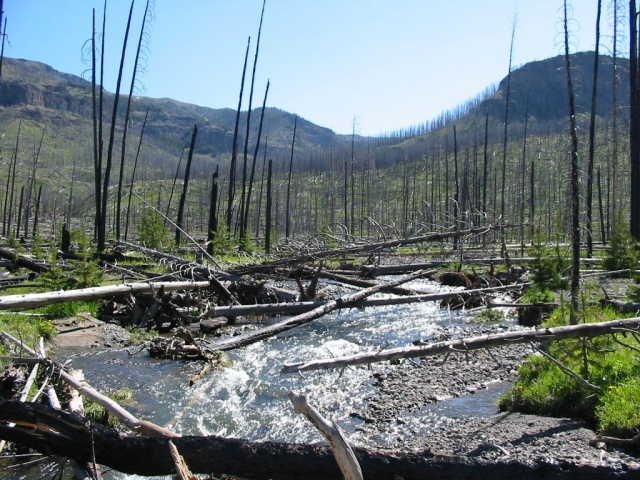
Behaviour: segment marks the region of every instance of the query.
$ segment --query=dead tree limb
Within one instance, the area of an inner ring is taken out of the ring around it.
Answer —
[[[320,432],[328,441],[333,454],[345,480],[363,480],[362,470],[354,453],[352,448],[348,443],[342,431],[334,421],[330,422],[326,419],[312,406],[308,402],[305,396],[293,392],[289,392],[288,396],[293,405],[296,412],[304,415]]]
[[[289,373],[331,368],[341,368],[354,365],[361,365],[403,358],[413,358],[431,356],[457,350],[467,351],[506,345],[536,342],[546,342],[566,338],[591,337],[615,333],[621,328],[631,328],[640,326],[640,317],[595,323],[583,324],[526,331],[514,331],[490,335],[486,335],[408,347],[403,347],[359,354],[329,359],[323,359],[306,362],[285,364],[281,373]]]
[[[350,294],[341,297],[335,300],[329,301],[307,312],[240,336],[230,338],[214,344],[210,347],[212,351],[226,351],[249,345],[278,334],[293,328],[307,323],[347,304],[356,302],[376,293],[386,288],[402,284],[420,277],[428,273],[423,271],[419,271],[390,282],[384,283]]]

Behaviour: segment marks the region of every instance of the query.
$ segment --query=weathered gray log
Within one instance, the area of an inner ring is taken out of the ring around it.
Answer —
[[[147,421],[139,419],[134,415],[119,404],[114,400],[104,395],[84,381],[79,381],[72,375],[59,365],[58,366],[60,376],[66,383],[84,395],[88,398],[101,405],[114,415],[133,431],[138,433],[157,436],[163,436],[169,438],[177,437],[178,435],[164,428]],[[16,345],[34,357],[40,356],[30,347],[6,332],[2,331],[0,335]],[[43,359],[40,359],[41,362],[47,362]]]
[[[16,266],[20,267],[25,268],[38,273],[42,273],[50,271],[51,267],[43,263],[36,262],[31,258],[17,252],[13,249],[10,248],[0,247],[0,257],[12,261]]]
[[[103,298],[138,293],[158,291],[162,288],[166,291],[197,289],[207,288],[211,285],[209,281],[194,282],[190,281],[181,281],[179,282],[142,282],[69,290],[64,290],[49,292],[0,296],[0,310],[14,310],[30,309],[56,303]]]
[[[435,301],[456,297],[466,298],[478,295],[483,295],[522,288],[528,284],[511,284],[506,286],[490,287],[481,289],[463,290],[448,292],[416,295],[378,299],[367,299],[351,302],[342,302],[341,308],[363,308]],[[319,300],[302,302],[223,306],[215,306],[207,313],[208,317],[222,316],[227,317],[254,315],[294,315],[306,312],[326,304],[328,302]]]
[[[640,317],[606,322],[592,323],[524,331],[514,331],[490,335],[485,335],[416,346],[395,348],[373,352],[369,352],[329,359],[314,360],[307,362],[285,364],[281,373],[289,373],[332,368],[342,368],[354,365],[361,365],[403,358],[413,358],[431,356],[457,350],[467,351],[507,345],[535,342],[546,342],[565,338],[590,337],[615,333],[622,328],[632,328],[640,326]]]
[[[382,290],[387,287],[399,285],[423,276],[427,272],[419,271],[390,282],[382,283],[372,287],[327,302],[309,311],[274,324],[251,332],[247,334],[223,340],[208,347],[213,351],[226,351],[252,344],[293,328],[307,323],[345,305],[346,303],[359,301]]]
[[[143,475],[170,475],[174,473],[175,466],[168,447],[169,439],[174,443],[193,473],[226,474],[247,478],[276,478],[280,480],[323,480],[340,478],[340,472],[329,448],[325,446],[269,442],[253,442],[240,439],[211,436],[185,436],[175,439],[144,437],[128,437],[96,423],[91,430],[78,416],[56,411],[43,405],[5,401],[0,403],[0,437],[18,443],[46,454],[71,457],[81,462],[91,461],[95,453],[95,462],[125,473]],[[355,447],[354,451],[366,480],[387,480],[400,477],[406,480],[423,480],[428,477],[443,480],[489,478],[516,478],[520,480],[574,480],[605,480],[638,477],[640,469],[633,463],[623,472],[599,464],[558,462],[554,460],[534,464],[518,462],[511,459],[485,460],[474,457],[438,455],[430,451],[414,451],[380,450]],[[5,422],[20,422],[16,428],[6,429]]]
[[[337,463],[341,471],[344,480],[363,480],[363,476],[361,468],[351,446],[348,443],[342,431],[334,421],[330,422],[326,419],[312,406],[308,402],[305,396],[293,392],[289,392],[288,396],[294,407],[295,411],[304,415],[320,432],[328,441]]]
[[[494,227],[488,226],[464,230],[445,232],[437,232],[409,238],[405,239],[392,240],[349,247],[315,252],[304,254],[297,256],[255,265],[244,266],[231,270],[232,273],[244,274],[262,271],[268,271],[274,268],[290,265],[311,262],[318,260],[357,253],[365,251],[371,252],[413,244],[437,241],[464,236],[485,233],[491,230]]]

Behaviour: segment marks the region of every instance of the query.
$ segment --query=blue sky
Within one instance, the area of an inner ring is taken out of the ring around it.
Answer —
[[[476,94],[505,75],[512,19],[517,13],[517,28],[514,61],[516,65],[561,54],[561,0],[267,0],[254,103],[260,104],[267,78],[272,79],[268,105],[288,110],[340,133],[350,133],[354,114],[359,134],[373,134],[424,121]],[[235,108],[247,35],[255,41],[262,0],[155,0],[153,21],[147,46],[146,71],[142,74],[140,94],[155,97],[168,97],[205,106]],[[92,6],[101,16],[102,0],[4,0],[10,42],[4,51],[7,56],[43,61],[62,71],[81,75],[88,65],[83,63],[81,48],[90,35]],[[129,0],[108,0],[106,87],[113,91]],[[574,0],[572,8],[572,50],[593,50],[596,0]],[[606,54],[611,43],[612,15],[608,0],[604,0],[603,33]],[[144,1],[137,0],[128,64],[132,63]]]

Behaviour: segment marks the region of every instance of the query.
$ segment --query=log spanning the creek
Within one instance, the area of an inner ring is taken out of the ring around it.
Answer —
[[[275,268],[285,266],[305,263],[335,257],[363,252],[374,252],[382,250],[395,248],[407,245],[444,240],[452,238],[457,238],[465,236],[482,234],[490,231],[495,227],[489,226],[456,231],[430,233],[423,235],[404,239],[392,240],[343,248],[313,252],[297,256],[264,263],[256,265],[243,266],[232,270],[232,273],[243,274],[265,271],[269,271]],[[508,228],[504,226],[501,228]]]
[[[139,282],[88,288],[38,293],[0,296],[0,310],[22,310],[35,308],[50,304],[74,301],[88,300],[136,293],[151,292],[161,290],[170,291],[209,288],[210,281],[179,281],[177,282]]]
[[[1,401],[0,406],[0,437],[44,453],[74,458],[81,463],[91,461],[128,474],[149,475],[170,475],[174,473],[175,465],[169,450],[169,440],[176,446],[192,473],[227,474],[247,478],[263,478],[323,480],[340,478],[341,473],[329,447],[317,444],[313,445],[269,442],[259,442],[215,436],[183,436],[178,438],[130,437],[98,424],[93,424],[91,428],[77,415],[54,410],[41,404]],[[552,462],[531,465],[508,459],[491,461],[470,457],[434,454],[430,451],[414,451],[380,450],[357,447],[353,449],[366,480],[385,480],[396,478],[407,480],[422,480],[426,478],[445,480],[480,478],[517,478],[521,480],[539,480],[542,476],[547,479],[566,480],[577,478],[584,480],[620,479],[620,472],[603,465],[584,463],[572,465]],[[633,464],[625,473],[631,478],[640,473],[640,469]],[[15,428],[8,428],[7,423],[16,423]]]
[[[468,351],[508,345],[536,342],[545,342],[568,338],[580,338],[619,333],[625,329],[631,329],[640,327],[640,317],[603,322],[583,324],[524,331],[514,331],[496,334],[479,336],[415,346],[403,347],[334,358],[315,360],[307,362],[285,364],[281,371],[285,373],[301,372],[311,370],[342,368],[350,366],[367,364],[404,358],[414,358],[430,356],[455,351]]]
[[[386,288],[396,286],[418,278],[429,273],[424,271],[419,271],[392,281],[378,284],[351,294],[345,295],[335,300],[329,301],[311,310],[301,314],[284,320],[274,324],[251,332],[247,334],[227,339],[209,346],[209,349],[213,351],[226,351],[252,344],[293,328],[307,323],[347,304],[357,302]]]
[[[354,301],[342,301],[340,308],[363,308],[426,302],[439,301],[444,299],[460,297],[462,299],[479,295],[484,295],[522,288],[528,284],[519,283],[502,286],[468,290],[462,290],[447,292],[413,295],[398,297],[375,299],[365,299]],[[310,311],[326,304],[328,301],[314,301],[245,305],[223,306],[212,307],[207,313],[206,317],[231,317],[253,315],[295,315]]]

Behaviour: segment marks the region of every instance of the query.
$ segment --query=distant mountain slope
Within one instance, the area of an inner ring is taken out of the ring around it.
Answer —
[[[510,108],[513,119],[523,119],[526,108],[531,117],[540,123],[565,121],[567,116],[567,98],[565,64],[564,56],[557,56],[552,58],[528,63],[513,71],[511,77],[512,94]],[[593,73],[595,52],[580,52],[570,55],[576,101],[576,115],[589,114],[591,106],[591,93],[593,86]],[[613,109],[612,87],[613,81],[613,58],[607,55],[600,55],[598,82],[598,91],[597,114],[602,117],[610,117]],[[507,77],[500,82],[497,92],[478,106],[478,113],[488,113],[494,117],[502,119],[504,115]],[[622,107],[619,112],[626,112],[629,96],[629,83],[628,78],[629,60],[624,58],[617,58],[618,90],[618,104]]]
[[[3,77],[0,83],[0,125],[5,133],[14,130],[7,125],[14,124],[19,119],[24,119],[31,128],[26,130],[27,135],[39,125],[46,125],[54,135],[63,139],[70,151],[90,151],[92,139],[92,108],[91,83],[77,76],[59,72],[43,63],[20,59],[4,58]],[[155,166],[162,168],[175,164],[175,158],[188,140],[190,130],[196,122],[199,128],[197,152],[200,158],[218,162],[230,158],[235,120],[235,111],[227,108],[219,109],[208,108],[168,99],[157,99],[145,97],[134,97],[131,130],[131,146],[135,142],[146,111],[149,110],[149,119],[145,136],[145,147],[155,155]],[[265,124],[264,133],[268,138],[270,154],[276,158],[289,152],[292,133],[294,115],[276,108],[268,108],[265,112]],[[331,130],[314,124],[304,119],[298,119],[296,151],[304,155],[337,146],[343,140]],[[253,110],[250,152],[254,149],[260,109]],[[109,122],[114,95],[107,93],[104,114],[105,122]],[[120,129],[126,106],[126,96],[122,96],[120,103]],[[241,132],[245,129],[246,111],[241,114]],[[240,136],[239,146],[242,151],[244,134]],[[5,137],[4,142],[10,143],[9,139]]]

